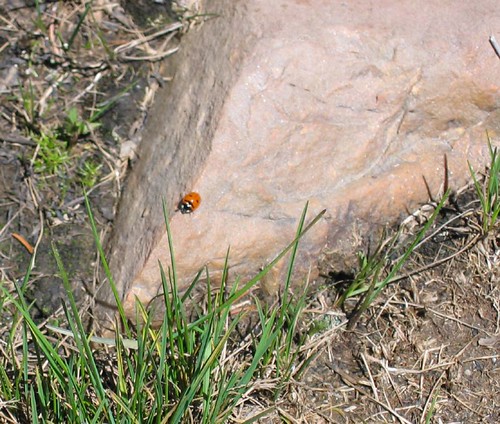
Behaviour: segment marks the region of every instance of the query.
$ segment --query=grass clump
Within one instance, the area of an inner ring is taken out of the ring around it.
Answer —
[[[78,170],[78,174],[79,180],[81,184],[84,188],[88,189],[94,186],[98,180],[102,169],[102,165],[91,159],[88,159],[82,164]]]
[[[423,246],[432,236],[427,236],[430,229],[434,227],[443,209],[447,204],[450,193],[449,188],[443,195],[438,203],[433,205],[433,212],[427,217],[414,236],[409,239],[402,236],[403,225],[389,238],[382,237],[382,240],[371,254],[363,252],[358,252],[358,269],[353,278],[346,287],[339,295],[337,305],[344,306],[347,300],[354,297],[358,297],[356,305],[351,313],[347,329],[352,329],[360,317],[373,303],[380,294],[388,285],[404,278],[400,273],[409,259],[419,247]],[[469,249],[479,241],[487,239],[497,225],[498,217],[500,213],[500,189],[499,185],[500,169],[500,156],[496,147],[492,147],[491,140],[488,135],[488,146],[490,157],[488,171],[481,181],[469,162],[469,168],[475,193],[478,199],[479,208],[456,214],[456,219],[466,216],[475,216],[477,221],[467,218],[468,232],[472,230],[470,240],[458,252],[436,262],[433,266],[438,265]],[[436,230],[434,235],[444,230],[449,223],[445,223]]]
[[[492,147],[490,138],[488,134],[488,145],[490,157],[489,171],[484,178],[484,182],[482,185],[479,179],[471,164],[469,162],[469,168],[473,181],[475,190],[481,204],[480,215],[480,224],[484,235],[488,234],[496,225],[500,211],[500,188],[499,184],[500,170],[500,156],[497,147]]]
[[[13,322],[0,358],[0,395],[4,401],[0,408],[0,416],[8,422],[66,422],[207,423],[226,422],[251,393],[256,397],[259,391],[257,381],[265,379],[277,398],[284,392],[287,383],[296,373],[294,366],[305,338],[296,343],[296,331],[305,303],[305,293],[296,298],[290,291],[293,266],[299,240],[322,215],[317,216],[310,225],[304,226],[306,211],[304,211],[294,241],[253,279],[244,284],[237,282],[231,287],[227,286],[228,253],[224,276],[216,289],[207,274],[207,302],[193,310],[188,307],[198,277],[182,295],[178,292],[174,258],[171,238],[172,261],[168,269],[160,268],[163,287],[162,301],[165,311],[159,327],[153,325],[153,312],[139,304],[136,311],[136,325],[132,326],[126,318],[114,284],[110,279],[118,304],[117,328],[123,329],[113,340],[94,337],[88,334],[71,289],[70,281],[55,245],[53,251],[67,298],[63,307],[67,328],[40,325],[33,320],[23,290],[31,277],[31,265],[26,274],[23,285],[16,285],[13,292],[2,288],[3,307],[12,311]],[[234,305],[290,250],[291,258],[281,302],[268,306],[253,297],[258,318],[245,339],[238,338],[236,330],[249,313],[248,309],[234,311]],[[112,346],[108,352],[94,349],[93,343],[104,343]],[[53,340],[54,334],[70,335],[71,339]],[[97,240],[97,230],[91,215],[91,225]],[[103,257],[104,269],[110,272]]]
[[[433,226],[441,210],[445,204],[449,195],[448,190],[443,196],[441,200],[436,206],[431,216],[413,238],[410,243],[405,246],[402,253],[397,255],[398,249],[401,249],[397,242],[401,239],[401,229],[388,239],[380,242],[372,255],[368,255],[362,252],[358,253],[359,269],[352,281],[339,297],[338,304],[343,306],[348,298],[360,295],[356,307],[351,313],[347,328],[352,329],[362,314],[371,306],[374,301],[387,286],[398,278],[398,274],[410,257],[421,243],[429,229]],[[396,256],[396,259],[390,259]]]
[[[62,168],[64,168],[68,166],[70,162],[70,156],[65,143],[61,141],[49,132],[45,132],[33,137],[36,142],[39,150],[34,158],[34,171],[41,174],[52,175],[56,175],[60,173]]]

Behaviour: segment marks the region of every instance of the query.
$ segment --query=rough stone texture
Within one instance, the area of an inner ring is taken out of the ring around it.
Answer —
[[[386,223],[429,198],[424,178],[433,195],[437,195],[444,180],[444,155],[447,159],[450,185],[458,187],[467,179],[467,160],[478,166],[486,160],[486,129],[496,141],[500,132],[500,62],[488,42],[491,29],[500,28],[500,11],[497,0],[485,0],[474,2],[383,1],[372,2],[257,0],[250,2],[224,2],[229,13],[201,29],[219,47],[222,28],[235,36],[199,66],[201,52],[185,53],[177,58],[180,67],[192,72],[177,72],[171,90],[188,80],[191,94],[182,106],[159,112],[146,131],[139,165],[134,169],[117,223],[117,232],[126,232],[140,224],[132,245],[117,242],[114,249],[124,261],[113,262],[129,271],[119,271],[129,311],[136,295],[146,303],[159,289],[158,261],[170,265],[160,205],[161,194],[173,206],[179,199],[179,187],[200,192],[204,201],[193,215],[172,214],[171,222],[178,274],[188,282],[204,264],[216,276],[231,245],[231,276],[251,276],[292,239],[304,204],[309,201],[310,217],[326,207],[326,216],[303,241],[298,263],[299,270],[314,269],[318,257],[348,244],[355,222]],[[227,94],[220,118],[210,98],[198,97],[198,91],[207,84],[218,99],[227,86],[217,86],[215,77],[206,78],[201,69],[218,69],[228,52],[240,52],[241,45],[246,45],[241,70]],[[202,161],[211,143],[211,152],[202,166]],[[271,289],[278,280],[266,282]]]
[[[139,158],[134,164],[127,180],[120,203],[113,234],[108,243],[108,259],[112,275],[121,296],[128,292],[135,276],[142,268],[152,249],[157,246],[165,232],[164,216],[162,210],[162,198],[170,205],[177,204],[181,193],[191,186],[211,148],[211,142],[228,90],[233,84],[242,59],[253,43],[251,31],[240,31],[244,26],[244,7],[234,7],[232,0],[206,0],[206,6],[217,18],[207,20],[201,27],[194,26],[183,38],[181,50],[168,61],[165,74],[173,77],[172,82],[159,91],[142,136],[142,141],[137,154]],[[98,319],[102,320],[115,313],[114,300],[109,284],[105,281],[97,294],[98,306],[96,312]],[[175,212],[171,207],[170,214]]]

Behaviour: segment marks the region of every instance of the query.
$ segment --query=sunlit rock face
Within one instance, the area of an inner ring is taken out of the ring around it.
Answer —
[[[488,41],[492,29],[500,30],[500,11],[497,0],[470,2],[388,1],[255,0],[251,2],[236,1],[227,6],[240,9],[244,24],[238,29],[242,40],[252,40],[237,53],[242,55],[237,77],[226,91],[220,117],[208,124],[214,128],[209,155],[193,171],[189,186],[179,184],[178,202],[181,190],[198,192],[202,198],[201,205],[191,214],[172,213],[170,222],[174,241],[177,271],[184,285],[206,264],[216,281],[230,245],[230,278],[248,278],[276,256],[294,237],[299,218],[307,201],[309,220],[325,208],[325,215],[303,240],[297,261],[297,276],[316,269],[318,258],[347,246],[355,226],[364,222],[363,228],[392,221],[421,203],[438,194],[444,182],[446,156],[450,187],[459,187],[468,179],[467,160],[477,167],[483,165],[487,153],[486,130],[494,142],[500,136],[500,61]],[[136,296],[146,303],[157,293],[160,287],[158,260],[166,267],[171,264],[165,235],[148,253],[124,295],[130,309]],[[203,77],[203,68],[192,65],[191,73],[174,77],[195,80]],[[279,283],[280,267],[265,282],[270,291]],[[152,169],[152,173],[167,184],[160,169]],[[205,24],[205,36],[210,33],[210,21]],[[170,163],[172,167],[183,169],[183,163]],[[196,64],[197,56],[186,57]],[[188,104],[183,113],[191,113]]]

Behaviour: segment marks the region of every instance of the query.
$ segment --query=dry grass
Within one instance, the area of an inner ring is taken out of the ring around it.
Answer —
[[[500,342],[500,301],[498,225],[488,235],[481,231],[481,209],[472,185],[459,192],[456,205],[447,205],[425,240],[397,279],[386,288],[352,331],[345,331],[345,320],[341,312],[334,313],[339,293],[327,283],[320,293],[313,293],[309,310],[313,321],[335,315],[341,324],[313,337],[320,353],[301,381],[292,383],[271,416],[260,422],[326,423],[391,422],[404,423],[439,423],[444,422],[491,423],[500,421],[500,370],[498,365]],[[418,231],[433,206],[426,205],[403,224],[406,234]],[[264,402],[258,408],[267,408],[271,404]]]

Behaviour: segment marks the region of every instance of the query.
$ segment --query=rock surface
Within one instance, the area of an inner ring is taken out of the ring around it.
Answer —
[[[488,41],[491,29],[500,28],[500,11],[496,0],[458,3],[384,0],[376,2],[257,0],[250,3],[241,1],[207,2],[206,11],[221,11],[221,17],[207,22],[184,40],[171,86],[163,92],[143,137],[138,164],[133,170],[122,201],[112,244],[111,265],[130,312],[136,296],[147,303],[160,289],[158,260],[166,267],[170,264],[161,208],[162,195],[168,203],[175,249],[177,271],[183,282],[188,282],[206,264],[216,280],[230,245],[231,278],[252,276],[292,240],[304,205],[308,201],[310,218],[324,209],[328,211],[302,243],[297,265],[300,272],[316,268],[319,255],[335,252],[350,243],[356,223],[381,224],[391,221],[430,197],[426,185],[435,197],[443,187],[446,155],[450,186],[458,187],[468,179],[467,160],[480,167],[487,157],[486,129],[494,142],[500,136],[500,62]],[[201,207],[189,216],[174,212],[175,205],[186,191],[198,191],[202,197]],[[269,291],[280,281],[271,279],[267,283]]]

